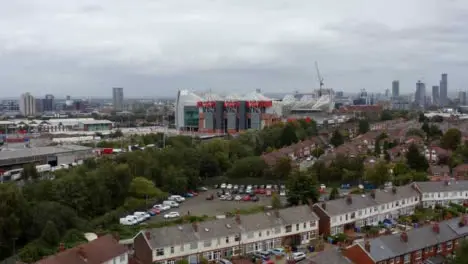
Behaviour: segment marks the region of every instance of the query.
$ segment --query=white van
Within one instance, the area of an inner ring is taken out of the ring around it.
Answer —
[[[167,201],[164,201],[163,204],[164,205],[170,206],[172,208],[177,207],[175,208],[179,207],[179,204],[177,202],[173,201],[169,201],[171,200]]]

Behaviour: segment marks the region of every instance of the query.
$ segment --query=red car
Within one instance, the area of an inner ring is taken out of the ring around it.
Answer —
[[[250,201],[251,199],[250,195],[245,195],[247,196],[244,196],[242,200],[245,201]]]
[[[198,196],[198,193],[194,191],[189,191],[189,193],[190,193],[194,196]]]
[[[155,214],[155,215],[159,215],[160,214],[160,210],[155,208],[153,208],[149,210]]]
[[[265,194],[265,189],[259,188],[255,190],[255,193],[258,194]]]

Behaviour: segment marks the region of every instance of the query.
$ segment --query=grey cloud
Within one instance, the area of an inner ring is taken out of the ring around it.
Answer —
[[[99,96],[109,96],[111,86],[123,86],[127,96],[173,95],[178,88],[205,90],[245,92],[257,88],[273,92],[299,89],[307,90],[317,86],[313,61],[318,61],[328,86],[341,90],[350,91],[365,88],[372,91],[381,91],[389,87],[392,79],[400,79],[404,90],[412,92],[416,81],[421,78],[431,84],[437,82],[441,72],[449,72],[450,89],[459,89],[464,86],[467,54],[463,46],[468,39],[467,20],[468,1],[413,0],[409,2],[404,0],[331,0],[327,1],[311,0],[286,1],[282,0],[233,1],[225,0],[194,0],[160,1],[142,0],[137,3],[126,0],[76,1],[40,0],[17,0],[4,3],[0,13],[0,88],[2,95],[15,96],[26,90],[38,95],[48,93]]]

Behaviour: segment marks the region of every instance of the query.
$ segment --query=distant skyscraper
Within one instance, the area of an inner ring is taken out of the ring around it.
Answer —
[[[115,87],[113,89],[113,104],[114,110],[118,111],[122,111],[123,109],[123,101],[124,97],[123,92],[123,88]]]
[[[42,105],[43,111],[48,112],[54,111],[55,110],[54,103],[54,96],[51,94],[47,94],[43,100],[42,98]]]
[[[444,73],[441,75],[440,86],[440,97],[439,95],[440,101],[440,105],[443,106],[447,106],[448,102],[448,96],[447,98],[448,88],[448,77],[446,73]]]
[[[440,99],[439,90],[439,86],[432,86],[432,103],[435,105],[440,105]]]
[[[416,84],[415,101],[415,102],[418,106],[423,107],[425,106],[425,96],[426,98],[425,84],[420,81],[419,80]]]
[[[459,91],[458,98],[461,106],[462,105],[466,105],[467,101],[466,92],[464,91]]]
[[[394,80],[392,83],[392,97],[398,97],[399,95],[399,82],[398,80]]]
[[[19,101],[20,111],[22,115],[27,116],[34,116],[36,112],[36,102],[34,97],[29,93],[24,93],[26,94],[22,94]]]

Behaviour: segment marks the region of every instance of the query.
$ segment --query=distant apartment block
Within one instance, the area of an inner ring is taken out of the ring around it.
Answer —
[[[36,102],[34,97],[29,93],[25,93],[20,96],[20,98],[19,103],[20,113],[25,116],[34,116],[36,113]]]
[[[113,90],[113,106],[115,111],[122,111],[123,109],[123,101],[124,99],[123,88],[118,87],[114,87]]]

